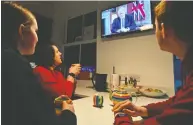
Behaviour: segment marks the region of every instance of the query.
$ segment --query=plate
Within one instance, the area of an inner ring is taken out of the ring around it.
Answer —
[[[130,85],[120,85],[120,89],[121,88],[127,91],[128,92],[139,92],[139,90],[141,87],[142,86],[138,86],[134,87]]]
[[[141,88],[140,91],[143,95],[151,97],[161,97],[165,95],[166,95],[166,91],[155,88],[147,87],[143,87],[145,88]]]
[[[132,87],[128,86],[130,87],[125,87],[125,90],[128,92],[135,92],[135,93],[139,91],[139,89],[138,88]]]
[[[127,91],[128,93],[132,93],[132,97],[139,96],[141,96],[142,95],[140,91],[138,90],[143,87],[141,86],[134,87],[126,85],[123,85],[119,87]]]

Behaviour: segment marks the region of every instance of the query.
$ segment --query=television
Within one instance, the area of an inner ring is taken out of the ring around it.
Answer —
[[[102,38],[112,36],[114,35],[127,34],[129,33],[138,31],[139,32],[147,30],[153,29],[151,8],[151,4],[150,0],[134,0],[136,1],[131,1],[121,5],[111,8],[103,10],[102,9],[101,16],[101,34]]]

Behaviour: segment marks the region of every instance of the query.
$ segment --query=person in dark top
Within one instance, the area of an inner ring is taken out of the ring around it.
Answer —
[[[133,15],[131,14],[126,14],[126,11],[124,7],[119,7],[117,15],[119,16],[113,20],[111,32],[114,33],[126,32],[134,30],[136,30],[136,26],[137,27],[135,22],[134,19]]]
[[[193,9],[193,2],[187,1],[168,1],[162,0],[155,8],[155,20],[156,32],[155,32],[157,39],[159,45],[161,50],[169,52],[179,57],[182,62],[182,67],[183,85],[180,89],[174,96],[167,100],[162,102],[150,104],[145,106],[137,106],[128,101],[121,102],[115,105],[112,112],[115,112],[115,125],[193,125],[193,13],[192,15]],[[120,112],[123,112],[127,114],[134,117],[141,116],[146,119],[138,123],[132,122],[131,118],[127,117],[129,116],[119,117]]]
[[[64,101],[62,104],[62,111],[61,115],[57,116],[55,111],[54,104],[45,94],[42,88],[34,74],[32,69],[28,61],[23,55],[29,55],[34,53],[35,47],[38,40],[37,34],[38,26],[34,15],[30,11],[15,3],[9,2],[1,2],[1,11],[2,19],[1,17],[2,28],[1,33],[2,31],[2,78],[1,84],[2,88],[2,124],[5,125],[77,125],[76,115],[74,114],[74,110],[73,105],[68,103]]]

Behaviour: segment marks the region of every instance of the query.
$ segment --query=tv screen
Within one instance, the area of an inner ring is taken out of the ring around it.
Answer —
[[[126,4],[121,5],[113,8],[107,9],[101,12],[101,31],[102,37],[105,37],[120,34],[136,31],[142,31],[146,30],[153,29],[153,27],[151,15],[151,5],[150,0],[137,0],[135,1],[129,2]]]

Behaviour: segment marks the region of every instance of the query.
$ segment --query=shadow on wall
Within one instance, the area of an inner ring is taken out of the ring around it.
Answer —
[[[131,32],[126,35],[125,34],[121,35],[120,34],[118,35],[114,35],[110,37],[110,36],[105,38],[101,38],[101,41],[106,42],[104,41],[109,41],[121,39],[131,38],[145,36],[155,34],[154,32],[154,28],[152,31],[152,29],[150,30],[144,31],[140,32],[142,31],[136,32]]]

